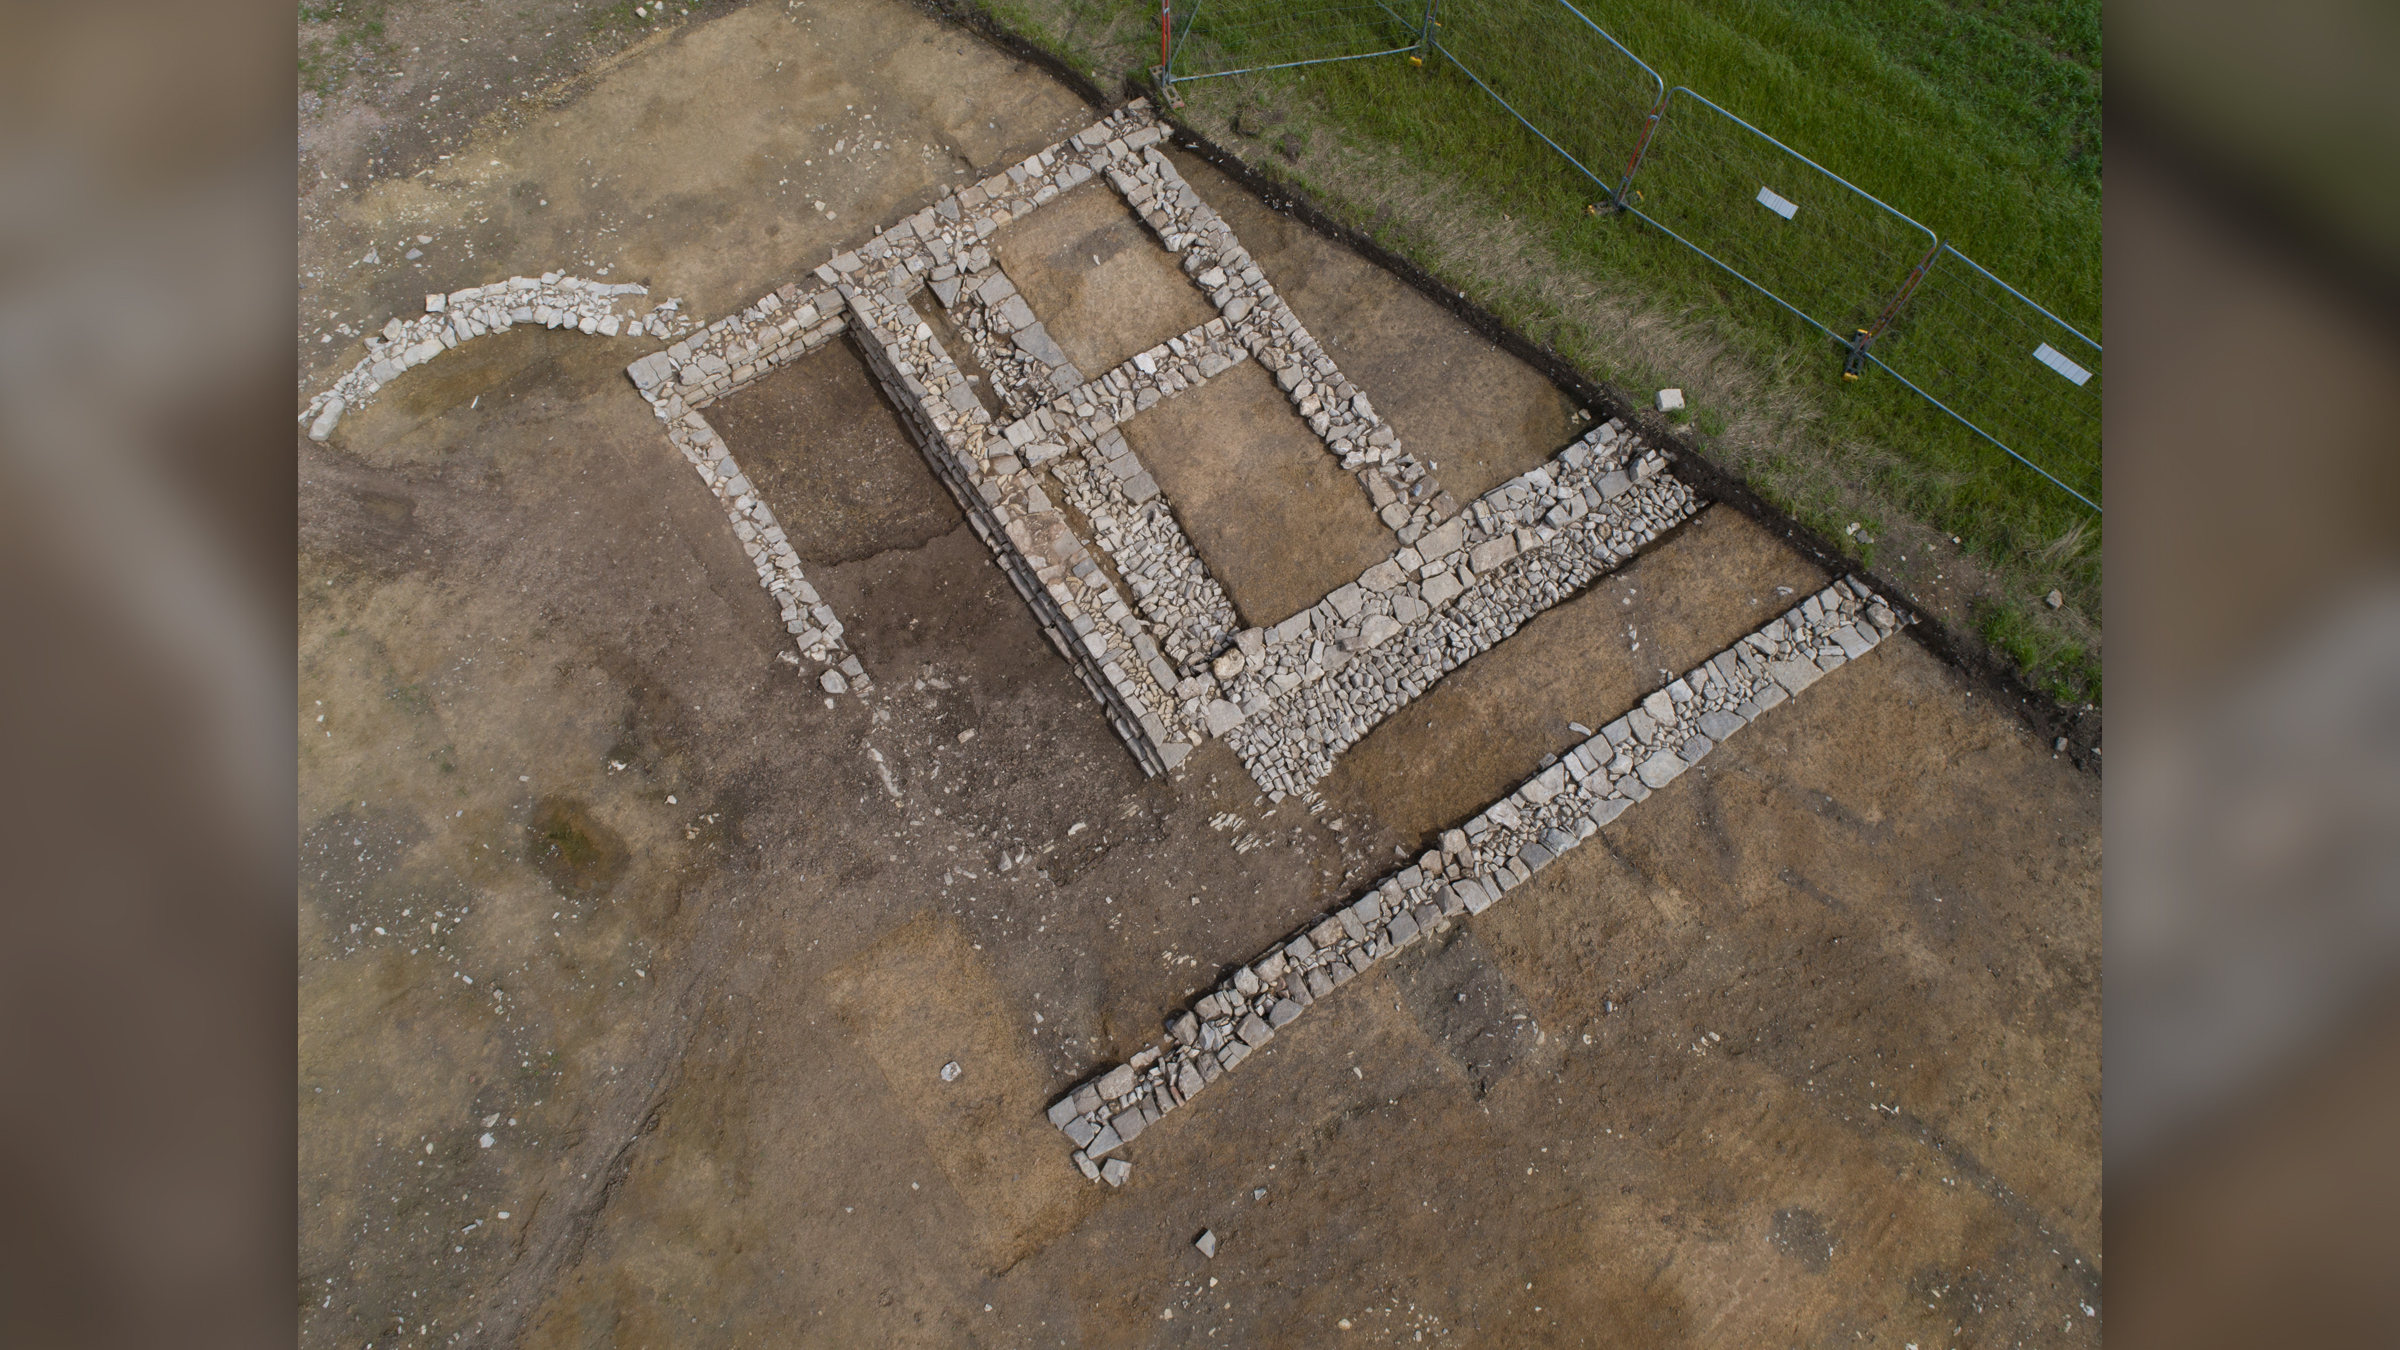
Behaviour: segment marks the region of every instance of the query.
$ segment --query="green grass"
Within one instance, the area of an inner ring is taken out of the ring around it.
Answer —
[[[297,70],[300,90],[327,98],[341,89],[361,63],[374,61],[389,53],[384,23],[387,6],[384,0],[330,0],[326,3],[300,5],[297,16],[303,28],[331,29],[329,33],[303,34],[298,41]]]
[[[1580,158],[1606,186],[1576,171],[1437,55],[1419,67],[1395,56],[1178,84],[1188,118],[1587,371],[1639,399],[1651,387],[1682,385],[1694,404],[1686,430],[1781,505],[1868,561],[1882,529],[1846,530],[1851,521],[1913,522],[1897,539],[1960,539],[1987,583],[1973,615],[1954,615],[2060,697],[2096,697],[2101,596],[2100,526],[2093,513],[1876,369],[1846,384],[1834,342],[1646,223],[1604,208],[1656,86],[1563,11],[1531,0],[1449,0],[1440,39]],[[1866,0],[1593,0],[1583,11],[1675,85],[1689,86],[1910,217],[2097,341],[2101,329],[2099,5]],[[1636,182],[1645,214],[1707,231],[1716,250],[1841,332],[1871,321],[1891,287],[1924,255],[1925,241],[1679,95]],[[2060,336],[2000,291],[1939,269],[1875,351],[2093,498],[2100,498],[2097,379],[2080,392],[2026,359],[2034,342]],[[1136,0],[1004,0],[994,16],[1083,67],[1138,75],[1156,62],[1156,7]],[[1181,65],[1322,54],[1322,34],[1283,34],[1259,19],[1288,5],[1198,0]],[[1347,41],[1374,45],[1416,11],[1403,4],[1401,19],[1352,10]],[[1788,225],[1747,201],[1762,180],[1804,204]],[[2037,598],[2056,585],[2069,603],[2054,613]]]

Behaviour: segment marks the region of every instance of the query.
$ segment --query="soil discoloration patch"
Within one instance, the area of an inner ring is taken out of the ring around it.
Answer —
[[[569,797],[550,796],[537,803],[527,826],[527,849],[538,870],[562,896],[579,899],[608,892],[623,875],[631,858],[622,836],[594,817],[588,803]]]

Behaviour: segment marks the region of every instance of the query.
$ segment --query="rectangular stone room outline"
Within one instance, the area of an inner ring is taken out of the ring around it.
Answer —
[[[825,664],[829,691],[866,679],[838,618],[807,583],[795,550],[701,411],[749,382],[848,331],[976,531],[1148,773],[1171,769],[1208,735],[1222,737],[1272,798],[1310,791],[1347,747],[1444,675],[1623,561],[1696,511],[1700,502],[1616,421],[1593,429],[1551,460],[1458,509],[1291,312],[1238,241],[1158,149],[1166,130],[1139,101],[1067,140],[941,200],[817,268],[814,290],[790,284],[627,370],[678,448],[719,498],[802,654]],[[1116,425],[1247,358],[1268,369],[1311,431],[1359,481],[1399,545],[1393,556],[1273,627],[1237,629],[1233,608]],[[1219,311],[1216,317],[1091,379],[1072,366],[984,247],[994,232],[1094,178],[1103,176]],[[1009,414],[996,422],[912,302],[930,288]],[[1048,495],[1054,489],[1092,526],[1088,543]]]

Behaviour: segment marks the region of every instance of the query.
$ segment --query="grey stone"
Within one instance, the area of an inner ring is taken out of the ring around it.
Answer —
[[[1368,615],[1362,622],[1358,635],[1350,644],[1351,650],[1356,651],[1370,650],[1386,641],[1401,630],[1400,623],[1389,615]]]
[[[1067,1121],[1063,1127],[1064,1131],[1079,1148],[1086,1148],[1092,1145],[1101,1132],[1099,1126],[1095,1125],[1089,1117],[1077,1116]]]
[[[1589,818],[1598,826],[1604,826],[1611,822],[1632,804],[1624,798],[1609,797],[1601,799],[1593,804]]]
[[[1150,1123],[1138,1105],[1120,1112],[1110,1119],[1109,1124],[1123,1142],[1132,1142]]]
[[[1743,719],[1733,713],[1721,710],[1712,710],[1702,714],[1697,720],[1699,731],[1714,741],[1722,742],[1744,725]]]
[[[1131,1164],[1123,1159],[1111,1158],[1101,1165],[1100,1171],[1103,1179],[1113,1187],[1122,1186],[1129,1175]]]
[[[1470,566],[1479,575],[1498,569],[1516,556],[1518,549],[1513,536],[1504,535],[1478,544],[1470,552]]]
[[[1279,1029],[1298,1017],[1303,1010],[1301,1004],[1287,997],[1276,1001],[1270,1010],[1266,1020],[1271,1029]]]
[[[1103,1075],[1098,1082],[1097,1089],[1103,1099],[1113,1101],[1123,1097],[1132,1091],[1137,1080],[1137,1072],[1130,1064],[1120,1064]]]
[[[1817,680],[1823,672],[1812,661],[1779,659],[1768,662],[1770,674],[1774,681],[1790,692],[1795,694],[1803,691]]]
[[[1063,1127],[1079,1114],[1075,1108],[1070,1093],[1070,1097],[1063,1097],[1048,1108],[1047,1117],[1054,1126]]]
[[[1683,760],[1671,751],[1661,750],[1642,763],[1637,770],[1640,780],[1651,789],[1663,788],[1681,774],[1686,766]]]
[[[1680,749],[1681,757],[1689,764],[1695,764],[1714,748],[1714,742],[1704,735],[1694,735],[1686,740]]]
[[[1245,1015],[1235,1031],[1241,1041],[1253,1049],[1263,1047],[1273,1036],[1273,1028],[1253,1012]]]
[[[1084,1151],[1093,1158],[1103,1157],[1124,1142],[1113,1127],[1102,1125],[1095,1136],[1084,1145]]]
[[[1874,644],[1853,625],[1844,624],[1831,634],[1832,639],[1842,650],[1847,659],[1857,659],[1872,650]]]

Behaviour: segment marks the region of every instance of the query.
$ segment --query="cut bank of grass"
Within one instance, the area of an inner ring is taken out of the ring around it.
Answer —
[[[2019,663],[2031,683],[2065,702],[2099,699],[2100,527],[2092,513],[1880,372],[1842,383],[1839,350],[1822,335],[1640,220],[1605,213],[1605,195],[1437,56],[1418,66],[1390,57],[1178,84],[1185,119],[1583,369],[1635,399],[1662,385],[1683,386],[1695,412],[1684,432],[1782,506]],[[1929,226],[1957,248],[2097,339],[2100,333],[2099,36],[2096,4],[1946,4],[1936,0],[1614,0],[1584,10],[1674,84],[1688,85]],[[1140,0],[992,0],[993,17],[1083,69],[1139,76],[1157,61],[1156,8]],[[1443,10],[1445,40],[1485,68],[1509,54],[1489,37],[1525,0],[1455,1]],[[1605,87],[1585,107],[1646,109],[1652,87],[1629,65],[1590,61]],[[1559,75],[1560,58],[1505,41],[1523,58],[1503,68],[1522,90]],[[2060,463],[2060,475],[2097,497],[2097,445],[2084,477]],[[2068,603],[2054,612],[2038,599],[2055,586]],[[1610,162],[1597,147],[1584,156],[1606,178]],[[1615,139],[1586,127],[1594,148]]]

